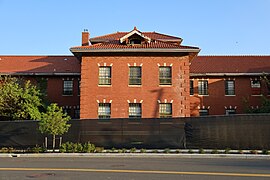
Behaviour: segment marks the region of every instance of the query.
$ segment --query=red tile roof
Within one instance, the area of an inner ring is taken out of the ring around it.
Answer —
[[[138,50],[140,51],[146,49],[155,49],[156,52],[159,49],[177,49],[179,52],[179,49],[184,50],[182,49],[187,49],[199,52],[199,47],[183,46],[179,44],[182,42],[182,39],[178,37],[163,34],[155,32],[141,32],[134,28],[135,29],[130,32],[118,32],[101,36],[90,38],[90,41],[92,45],[86,46],[81,46],[73,47],[70,49],[73,53],[82,50],[86,51],[87,50],[91,51],[94,50],[100,51],[109,50],[107,51],[114,50],[124,49],[129,50],[133,49]],[[150,38],[151,43],[147,42],[139,45],[132,45],[120,42],[120,39],[126,35],[135,31],[144,36],[145,37]]]
[[[130,45],[122,44],[118,41],[120,40],[110,40],[112,41],[102,43],[98,43],[93,45],[87,46],[81,46],[73,47],[71,48],[93,49],[135,49],[154,48],[161,48],[168,49],[166,48],[175,49],[200,49],[196,47],[178,45],[171,43],[159,41],[155,41],[153,42],[147,43],[140,45]]]
[[[80,73],[80,62],[73,56],[0,56],[0,74],[16,74],[35,73],[39,73],[43,74],[44,73],[48,74],[48,73],[52,74],[55,73]]]
[[[190,72],[195,74],[218,73],[270,73],[270,56],[255,56],[249,55],[251,56],[199,56],[194,59],[191,63]]]
[[[109,40],[118,40],[122,37],[129,33],[130,32],[117,32],[115,33],[109,34],[101,36],[93,37],[95,38],[90,38],[90,41],[97,41],[102,40],[100,41]],[[157,39],[170,40],[168,39],[172,40],[172,39],[181,41],[182,39],[178,37],[168,35],[155,32],[143,32],[141,33],[148,37],[152,39],[156,39],[157,41]]]

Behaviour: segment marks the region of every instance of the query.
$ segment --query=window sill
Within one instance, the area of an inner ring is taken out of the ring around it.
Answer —
[[[197,95],[202,97],[205,96],[210,96],[208,95],[199,95],[199,94]]]
[[[128,87],[142,87],[142,85],[128,85]]]
[[[98,85],[98,87],[112,87],[112,85]]]
[[[252,94],[251,96],[255,96],[256,98],[256,96],[260,97],[264,95],[260,94],[257,95],[253,94]],[[269,96],[269,95],[268,94],[268,96]]]
[[[172,85],[160,85],[159,83],[159,87],[172,87]]]
[[[74,96],[72,95],[63,95],[61,96],[67,97]]]
[[[237,95],[224,95],[227,97],[235,97]]]

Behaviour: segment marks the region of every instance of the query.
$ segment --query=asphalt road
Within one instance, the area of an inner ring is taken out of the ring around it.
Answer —
[[[45,157],[41,158],[37,157],[15,157],[17,158],[3,157],[0,158],[0,179],[3,180],[16,179],[20,180],[25,179],[64,179],[87,179],[102,180],[106,179],[113,180],[134,180],[138,179],[142,180],[177,179],[231,179],[270,179],[270,159],[242,159],[220,158],[193,158],[171,157],[105,157]]]

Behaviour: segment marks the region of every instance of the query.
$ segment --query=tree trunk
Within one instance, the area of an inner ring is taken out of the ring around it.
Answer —
[[[53,143],[52,141],[53,145],[53,152],[55,152],[55,135],[53,135]]]

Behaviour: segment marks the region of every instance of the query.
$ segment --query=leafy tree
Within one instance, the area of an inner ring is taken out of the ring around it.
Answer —
[[[18,78],[7,76],[0,76],[0,117],[10,120],[19,120],[34,119],[32,120],[40,119],[40,113],[39,108],[43,106],[41,99],[41,94],[39,89],[35,86],[31,84],[29,80],[28,81]]]
[[[71,125],[66,123],[71,119],[65,112],[64,114],[62,108],[57,106],[57,104],[53,103],[47,107],[47,109],[46,113],[42,113],[41,115],[41,119],[39,123],[39,130],[42,132],[40,133],[49,134],[53,136],[53,151],[55,148],[55,139],[56,135],[62,135],[67,132]]]

